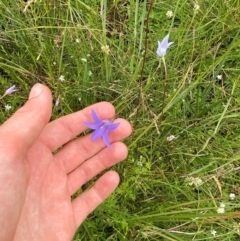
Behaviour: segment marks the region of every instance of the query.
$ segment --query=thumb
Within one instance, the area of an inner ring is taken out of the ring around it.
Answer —
[[[36,139],[39,135],[47,123],[48,123],[51,116],[52,104],[52,95],[49,89],[45,86],[41,84],[35,84],[32,88],[29,97],[28,101],[9,119],[0,127],[0,151],[3,150],[7,153],[13,157],[19,157],[20,154],[24,155],[26,151]]]

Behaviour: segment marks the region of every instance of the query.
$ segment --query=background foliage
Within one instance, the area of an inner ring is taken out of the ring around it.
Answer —
[[[30,89],[37,81],[48,85],[53,92],[54,104],[59,97],[60,104],[53,109],[53,119],[71,113],[96,102],[104,100],[111,101],[116,107],[118,115],[127,119],[132,123],[134,131],[132,135],[126,142],[129,147],[129,156],[127,160],[114,167],[121,175],[121,184],[114,194],[91,215],[77,231],[74,240],[212,240],[238,240],[240,234],[239,205],[239,149],[240,123],[239,114],[240,90],[239,86],[240,60],[240,7],[240,0],[198,0],[200,1],[180,0],[154,1],[148,18],[151,1],[141,0],[103,0],[99,1],[87,0],[38,0],[26,7],[26,2],[20,0],[14,1],[0,0],[0,43],[0,82],[2,95],[6,89],[15,84],[19,91],[0,100],[0,121],[3,122],[26,101]],[[162,60],[156,55],[157,41],[161,39],[170,32],[170,41],[174,42],[165,56],[166,71]],[[223,214],[217,212],[222,202],[225,206]],[[173,17],[166,17],[167,11],[172,11]],[[234,201],[229,197],[230,193],[236,194]],[[145,43],[147,24],[149,32]],[[10,105],[11,109],[7,110],[5,105]],[[62,74],[64,81],[58,80]],[[172,135],[173,141],[167,140]]]

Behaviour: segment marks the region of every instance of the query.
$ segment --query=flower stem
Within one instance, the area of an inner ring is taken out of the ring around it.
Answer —
[[[163,94],[162,109],[162,116],[160,117],[163,117],[163,114],[165,106],[166,91],[167,85],[167,71],[166,62],[164,57],[162,57],[162,59],[164,67],[165,76],[164,79]]]
[[[3,94],[0,98],[0,100],[4,98],[6,95],[5,93],[4,96]]]

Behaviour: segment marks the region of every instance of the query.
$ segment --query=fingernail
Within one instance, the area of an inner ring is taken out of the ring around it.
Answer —
[[[41,93],[43,90],[43,86],[40,84],[38,83],[34,85],[31,90],[29,95],[29,99],[36,97],[41,94]]]

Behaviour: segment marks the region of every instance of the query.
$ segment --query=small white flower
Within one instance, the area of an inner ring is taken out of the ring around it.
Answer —
[[[167,137],[167,141],[169,141],[169,142],[174,140],[175,139],[177,138],[173,135],[171,135]]]
[[[173,13],[170,9],[169,11],[167,11],[166,15],[168,18],[172,18],[173,17]]]
[[[92,76],[92,73],[89,69],[88,76]]]
[[[87,61],[87,59],[85,58],[81,58],[82,61],[86,63]]]
[[[76,41],[76,43],[80,43],[80,39],[78,38],[74,41]]]
[[[237,196],[233,193],[230,193],[229,196],[230,200],[234,200],[236,197]]]
[[[53,62],[53,65],[56,65],[56,62]]]
[[[217,213],[222,214],[225,212],[225,206],[227,206],[223,203],[220,203],[219,207],[220,206],[217,210]]]
[[[195,179],[195,183],[194,183],[196,187],[201,186],[203,183],[202,179],[198,177]]]
[[[239,234],[240,234],[240,223],[236,223],[236,221],[233,225],[233,230]]]
[[[225,208],[224,207],[220,207],[217,209],[217,213],[222,214],[225,212]]]
[[[8,111],[12,108],[12,106],[8,104],[5,105],[5,110]]]
[[[193,185],[197,187],[202,185],[203,183],[202,179],[198,177],[194,178],[195,177],[187,177],[186,180],[185,180],[188,185],[191,186]]]
[[[138,161],[137,164],[139,167],[143,167],[143,163],[140,161]]]
[[[217,233],[217,231],[215,230],[211,230],[211,234],[215,237]]]
[[[60,75],[59,79],[62,83],[63,81],[64,83],[65,79],[64,75]]]
[[[224,203],[220,203],[220,207],[223,208],[225,208],[226,205]]]
[[[203,184],[203,183],[202,179],[197,177],[196,179],[195,177],[194,184],[196,187],[197,187]]]
[[[110,51],[109,45],[104,45],[106,46],[102,46],[101,49],[104,53],[108,55]]]
[[[221,75],[217,75],[217,79],[220,80],[222,80],[222,75],[220,74]]]
[[[200,5],[199,5],[196,3],[195,2],[193,9],[196,13],[200,8]]]

